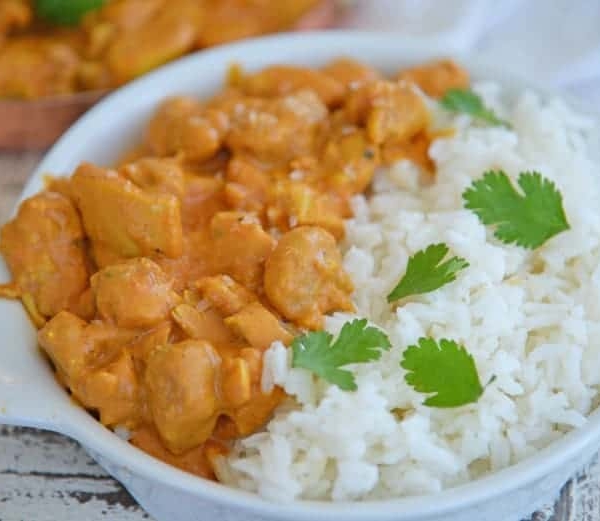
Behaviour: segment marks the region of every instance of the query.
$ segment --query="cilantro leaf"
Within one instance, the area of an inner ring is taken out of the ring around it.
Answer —
[[[448,89],[440,101],[442,107],[449,111],[459,113],[465,113],[475,118],[479,119],[492,125],[501,125],[509,128],[512,126],[506,121],[501,119],[490,109],[485,106],[481,98],[474,92],[468,89]]]
[[[441,262],[450,250],[445,243],[429,245],[426,249],[419,251],[409,258],[405,274],[393,290],[387,297],[389,303],[407,296],[430,292],[456,279],[456,274],[461,270],[469,266],[468,262],[464,259],[456,256],[442,263]]]
[[[87,12],[100,8],[104,4],[106,0],[35,0],[35,7],[37,16],[58,25],[76,25]]]
[[[292,367],[304,368],[346,391],[356,390],[357,386],[353,374],[349,371],[339,368],[349,364],[373,361],[380,358],[382,350],[388,350],[391,346],[389,339],[382,331],[374,327],[367,327],[367,319],[356,319],[351,322],[345,323],[336,341],[332,344],[333,336],[326,331],[311,332],[295,338],[291,345],[293,352]]]
[[[404,353],[400,365],[409,372],[405,376],[405,381],[418,392],[431,393],[437,393],[427,398],[423,403],[428,406],[443,408],[456,407],[476,402],[482,394],[484,390],[480,382],[478,373],[473,358],[464,347],[451,340],[445,339],[440,340],[439,345],[433,338],[420,338],[417,345],[409,346]]]
[[[538,172],[524,172],[519,175],[518,183],[524,194],[518,193],[512,185],[507,175],[502,171],[487,171],[481,179],[475,181],[463,194],[466,208],[472,210],[484,225],[496,225],[495,237],[507,244],[513,243],[526,248],[535,249],[557,234],[570,228],[562,204],[562,197],[552,181],[544,178]]]

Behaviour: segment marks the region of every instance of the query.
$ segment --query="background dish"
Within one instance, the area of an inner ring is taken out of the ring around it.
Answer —
[[[0,99],[0,119],[3,123],[0,129],[0,150],[29,150],[47,148],[81,115],[110,91],[106,90],[77,92],[71,95],[53,96],[30,101]],[[300,31],[323,29],[331,26],[336,18],[337,7],[334,0],[324,0],[308,12],[295,24],[294,29]]]
[[[435,519],[466,520],[471,519],[498,520],[527,514],[550,495],[555,493],[567,477],[588,459],[600,439],[600,417],[597,411],[587,425],[522,463],[479,481],[441,493],[432,501],[431,497],[358,504],[346,503],[329,505],[308,503],[281,506],[269,504],[252,496],[199,480],[155,461],[128,446],[70,402],[65,392],[56,385],[48,367],[37,352],[34,333],[17,303],[1,302],[0,307],[0,324],[8,341],[0,376],[0,421],[55,429],[78,439],[105,468],[123,482],[146,509],[159,519],[194,519],[200,507],[204,513],[223,516],[224,511],[243,513],[244,519],[379,519]],[[279,61],[319,65],[336,56],[348,54],[386,70],[444,54],[441,48],[424,48],[419,44],[389,37],[355,33],[316,34],[308,40],[297,36],[267,38],[221,48],[186,58],[130,85],[109,98],[86,116],[67,133],[41,164],[25,191],[25,197],[41,189],[43,173],[69,173],[83,157],[106,165],[127,148],[158,100],[170,93],[208,94],[218,89],[229,61],[238,60],[251,70]],[[488,67],[462,60],[476,78],[486,77],[500,81],[512,88],[522,88],[524,84]],[[5,281],[6,273],[2,270],[0,277]]]

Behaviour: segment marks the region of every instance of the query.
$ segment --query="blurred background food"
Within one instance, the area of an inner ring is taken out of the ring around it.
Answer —
[[[493,0],[0,0],[0,149],[42,148],[52,143],[74,119],[110,90],[151,69],[191,51],[237,39],[280,31],[333,27],[375,31],[395,37],[410,38],[444,50],[445,56],[479,53],[487,61],[539,83],[573,94],[598,106],[600,99],[600,2],[596,0],[507,0],[500,2]]]
[[[192,51],[242,38],[289,29],[304,15],[319,4],[318,0],[288,0],[284,2],[268,0],[3,0],[0,4],[0,98],[36,99],[46,96],[69,94],[80,91],[114,88],[158,66]]]
[[[40,148],[50,144],[83,112],[107,92],[165,63],[193,51],[243,38],[287,30],[321,28],[328,26],[335,17],[335,3],[330,0],[26,0],[0,0],[0,120],[0,148]]]

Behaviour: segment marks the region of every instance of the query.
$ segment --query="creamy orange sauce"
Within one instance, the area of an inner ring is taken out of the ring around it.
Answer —
[[[80,404],[96,414],[108,427],[125,426],[132,431],[132,443],[160,459],[196,474],[213,478],[211,459],[227,451],[227,443],[261,429],[285,395],[280,388],[266,395],[261,390],[262,354],[276,339],[288,346],[299,330],[321,329],[325,313],[352,310],[352,282],[343,269],[338,242],[344,235],[344,219],[351,215],[349,198],[368,189],[377,167],[400,159],[412,160],[426,176],[434,173],[426,149],[437,134],[430,129],[430,116],[425,101],[411,83],[386,80],[368,66],[344,58],[320,70],[278,65],[248,76],[238,69],[234,84],[212,99],[176,98],[165,100],[153,116],[138,148],[113,169],[83,162],[69,178],[49,180],[45,190],[23,202],[16,217],[0,229],[0,249],[12,272],[13,282],[0,287],[0,297],[21,298],[39,331],[39,343],[54,365],[58,378]],[[448,76],[448,63],[427,65],[428,74]]]

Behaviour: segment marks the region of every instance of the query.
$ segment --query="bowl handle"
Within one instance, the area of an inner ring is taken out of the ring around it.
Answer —
[[[50,365],[38,348],[37,341],[37,333],[19,303],[15,301],[0,300],[0,314],[2,318],[0,326],[0,424],[4,424],[35,427],[64,432],[73,408],[77,407],[55,379]]]

